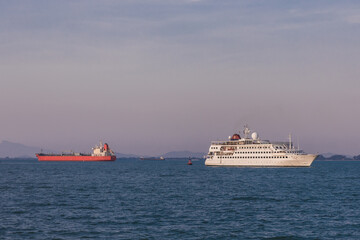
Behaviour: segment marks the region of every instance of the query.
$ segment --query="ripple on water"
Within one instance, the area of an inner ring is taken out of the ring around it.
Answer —
[[[154,163],[132,160],[118,159],[114,164],[94,163],[90,164],[82,163],[43,164],[37,162],[19,161],[15,164],[2,164],[0,170],[0,239],[78,239],[82,238],[99,239],[360,239],[360,209],[359,180],[360,162],[315,162],[311,168],[255,168],[213,168],[205,167],[202,161],[195,161],[190,169],[186,164],[187,159]]]

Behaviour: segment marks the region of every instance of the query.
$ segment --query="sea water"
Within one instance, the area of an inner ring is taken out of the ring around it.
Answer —
[[[254,168],[206,167],[203,160],[194,161],[192,166],[187,165],[187,159],[156,161],[143,161],[136,159],[118,159],[114,162],[43,162],[25,160],[0,160],[0,239],[360,239],[360,162],[335,162],[315,161],[310,168]]]

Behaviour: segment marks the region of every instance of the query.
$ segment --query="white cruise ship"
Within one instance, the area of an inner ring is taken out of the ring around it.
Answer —
[[[256,132],[253,132],[249,138],[251,131],[250,133],[249,127],[245,126],[243,139],[239,134],[235,134],[230,137],[228,141],[213,141],[210,146],[208,155],[206,156],[205,165],[210,166],[229,166],[264,167],[309,167],[318,155],[312,154],[307,154],[299,149],[294,147],[291,141],[291,136],[289,136],[289,142],[271,142],[267,140],[261,140]]]

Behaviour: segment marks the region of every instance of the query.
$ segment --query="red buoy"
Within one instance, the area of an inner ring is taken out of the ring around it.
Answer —
[[[189,159],[187,164],[190,165],[192,165],[191,159]]]

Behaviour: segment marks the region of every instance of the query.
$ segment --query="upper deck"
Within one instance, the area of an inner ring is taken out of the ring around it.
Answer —
[[[211,145],[237,145],[260,144],[270,144],[270,141],[266,140],[262,140],[244,139],[241,139],[239,140],[220,141],[211,141]]]

